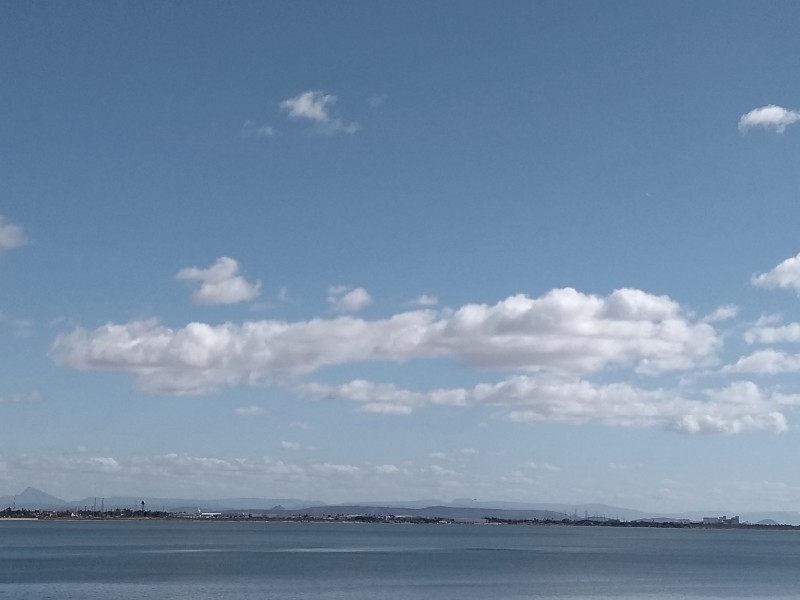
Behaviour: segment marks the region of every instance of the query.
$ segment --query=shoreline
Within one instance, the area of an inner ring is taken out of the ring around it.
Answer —
[[[158,521],[251,523],[278,524],[283,523],[302,524],[311,523],[334,524],[441,525],[507,526],[520,527],[579,527],[645,529],[691,529],[714,530],[800,530],[800,525],[744,523],[734,524],[716,524],[665,522],[621,521],[596,521],[588,520],[566,521],[530,520],[511,520],[492,518],[477,520],[462,520],[441,518],[386,516],[340,515],[325,517],[298,516],[288,518],[284,516],[279,517],[244,515],[223,515],[207,516],[167,514],[137,516],[133,515],[97,515],[93,514],[57,515],[0,516],[1,522],[124,522],[154,522]]]

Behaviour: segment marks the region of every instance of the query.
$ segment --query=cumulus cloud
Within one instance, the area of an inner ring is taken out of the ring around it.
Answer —
[[[770,375],[800,371],[800,355],[796,354],[789,354],[785,352],[772,349],[763,349],[739,358],[736,363],[726,366],[723,371],[736,373],[768,374]]]
[[[200,282],[200,287],[192,293],[194,301],[203,304],[229,304],[252,300],[260,294],[260,282],[251,283],[239,274],[239,266],[237,261],[228,257],[221,257],[211,266],[206,269],[202,269],[195,267],[181,269],[175,276],[180,280]]]
[[[372,301],[372,297],[364,288],[360,287],[353,288],[349,286],[340,285],[330,286],[327,291],[327,301],[335,312],[356,312],[368,306]]]
[[[204,393],[226,385],[257,384],[309,374],[323,367],[369,361],[402,362],[413,359],[448,357],[478,368],[505,371],[591,373],[613,366],[630,366],[640,373],[651,375],[712,363],[720,341],[711,324],[691,321],[671,298],[628,289],[618,290],[606,297],[584,294],[570,288],[551,291],[542,297],[512,296],[494,305],[468,304],[454,311],[413,310],[379,320],[367,320],[346,316],[289,323],[269,320],[215,325],[195,322],[174,330],[152,320],[106,325],[90,330],[79,328],[56,336],[49,356],[62,366],[80,370],[122,371],[134,374],[142,390],[166,393]],[[377,404],[370,408],[377,413],[387,409]]]
[[[8,223],[2,215],[0,215],[0,251],[16,248],[27,243],[28,239],[22,228],[14,224]]]
[[[768,105],[752,110],[741,117],[738,124],[739,130],[743,133],[749,129],[755,127],[761,127],[767,129],[771,129],[778,133],[783,133],[788,126],[800,120],[800,111],[793,110],[774,105]]]
[[[783,261],[770,271],[760,274],[756,274],[751,277],[751,283],[756,286],[770,289],[779,288],[784,288],[793,289],[800,294],[800,254]]]
[[[336,96],[319,91],[313,91],[309,90],[301,93],[294,97],[285,100],[280,103],[281,110],[285,111],[290,119],[310,121],[313,127],[313,131],[320,134],[330,135],[338,133],[353,134],[359,130],[358,124],[353,122],[349,123],[344,122],[340,117],[336,116],[332,112],[337,101]]]
[[[657,296],[635,289],[619,289],[606,297],[584,294],[570,288],[552,290],[538,299],[520,295],[512,296],[492,306],[471,304],[461,307],[440,323],[435,343],[446,354],[456,354],[469,364],[486,368],[533,371],[554,370],[592,372],[613,364],[634,364],[638,372],[648,374],[693,367],[713,354],[720,343],[712,326],[705,323],[691,323],[676,302],[666,296]]]
[[[428,405],[444,404],[457,405],[481,405],[499,408],[504,419],[516,422],[594,423],[622,427],[647,427],[658,426],[670,430],[687,433],[736,433],[755,430],[782,431],[786,429],[786,419],[777,407],[796,403],[798,397],[763,391],[751,382],[736,382],[725,388],[702,391],[698,397],[686,397],[678,392],[660,389],[653,390],[638,388],[625,383],[600,385],[584,380],[556,380],[527,376],[518,376],[495,384],[481,384],[469,389],[452,389],[416,392],[400,389],[392,385],[359,381],[337,386],[310,384],[303,386],[301,391],[317,398],[336,399],[355,402],[364,407],[375,403],[387,407],[396,406],[407,412]]]
[[[765,321],[759,320],[759,322],[745,332],[744,338],[747,343],[753,343],[770,344],[788,342],[796,342],[800,341],[800,323],[795,322],[784,325],[774,326]]]
[[[259,125],[248,119],[242,126],[240,133],[241,137],[253,137],[257,138],[262,137],[272,137],[276,133],[273,127],[268,125]]]

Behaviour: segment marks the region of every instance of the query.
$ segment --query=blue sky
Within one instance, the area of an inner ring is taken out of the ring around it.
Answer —
[[[794,76],[800,66],[799,5],[789,2],[235,3],[0,3],[0,299],[0,496],[33,485],[63,497],[118,495],[294,497],[334,501],[429,498],[607,503],[656,511],[794,509],[800,501],[800,479],[793,464],[799,450],[800,239],[800,89]]]

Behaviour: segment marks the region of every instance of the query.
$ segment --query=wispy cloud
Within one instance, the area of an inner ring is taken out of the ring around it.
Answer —
[[[314,133],[329,135],[340,133],[353,134],[359,130],[359,125],[354,122],[346,122],[332,112],[337,101],[336,96],[320,91],[309,90],[301,93],[294,97],[285,100],[280,103],[280,109],[287,113],[290,119],[306,121],[312,123]]]
[[[2,215],[0,215],[0,251],[16,248],[27,243],[28,239],[25,233],[21,227],[12,223],[8,223]]]
[[[433,295],[425,294],[421,294],[414,299],[407,303],[409,306],[428,307],[432,307],[438,305],[439,301],[437,297]]]
[[[271,137],[275,135],[275,130],[272,126],[266,125],[259,125],[248,119],[243,125],[240,131],[240,135],[243,137],[254,137],[256,138]]]
[[[0,404],[14,404],[38,402],[42,400],[42,396],[40,392],[36,391],[29,392],[20,392],[0,395]]]
[[[741,117],[738,126],[740,131],[744,133],[749,129],[755,127],[760,127],[766,129],[771,129],[778,133],[783,133],[788,126],[800,121],[800,111],[798,111],[771,104],[752,110]]]
[[[735,305],[729,304],[717,308],[711,313],[703,318],[702,320],[707,323],[714,323],[726,321],[735,318],[739,312],[739,307]]]
[[[213,265],[206,269],[194,267],[182,269],[176,274],[176,279],[190,281],[198,281],[202,284],[193,294],[194,301],[203,304],[229,304],[252,300],[259,295],[261,282],[250,283],[238,274],[239,266],[236,260],[228,257],[221,257]]]
[[[377,109],[383,106],[386,102],[388,98],[388,95],[383,93],[379,93],[371,96],[367,99],[367,105],[372,109]]]
[[[238,416],[243,416],[247,417],[260,415],[265,413],[266,409],[264,407],[255,405],[249,405],[251,406],[238,407],[233,410],[234,414]]]

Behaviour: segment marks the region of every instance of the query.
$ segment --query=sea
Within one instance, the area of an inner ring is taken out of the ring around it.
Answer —
[[[19,600],[344,600],[586,599],[799,598],[800,594],[800,531],[724,529],[670,529],[552,526],[238,522],[154,520],[142,521],[0,521],[0,598]]]

